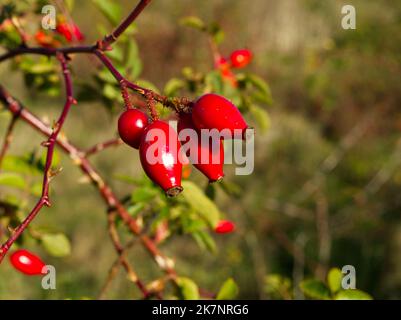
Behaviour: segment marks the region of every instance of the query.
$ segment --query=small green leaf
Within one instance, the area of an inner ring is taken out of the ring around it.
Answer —
[[[246,77],[246,81],[253,85],[253,87],[258,90],[257,91],[258,94],[254,95],[254,98],[256,98],[262,102],[263,102],[269,105],[272,104],[272,97],[270,88],[268,84],[261,78],[260,77],[253,74],[248,74]]]
[[[210,227],[214,229],[218,222],[220,217],[220,213],[219,210],[216,206],[203,192],[197,185],[192,182],[188,181],[183,181],[182,185],[184,189],[183,196],[187,202],[199,216],[201,216],[210,226]]]
[[[20,189],[25,189],[26,187],[26,183],[24,178],[20,175],[15,173],[7,172],[2,172],[4,173],[0,173],[0,185],[4,185]]]
[[[141,74],[143,66],[141,60],[139,56],[139,52],[138,47],[136,42],[132,40],[131,39],[128,43],[127,54],[126,62],[127,60],[126,67],[127,69],[131,79],[135,79]]]
[[[231,300],[235,298],[238,294],[239,293],[239,289],[237,285],[233,279],[231,277],[224,282],[217,295],[216,299],[219,300]]]
[[[252,105],[250,108],[250,111],[254,119],[257,123],[261,130],[264,132],[270,127],[270,118],[268,112],[262,108],[256,105]]]
[[[56,233],[58,234],[44,234],[41,238],[42,244],[44,248],[51,256],[58,257],[64,257],[70,255],[71,251],[71,247],[70,243],[68,239],[65,235],[61,233]]]
[[[182,25],[194,28],[199,30],[204,31],[206,30],[206,27],[203,21],[199,18],[195,16],[189,16],[181,19],[180,22]]]
[[[327,282],[330,289],[330,290],[333,294],[337,292],[341,289],[341,284],[343,276],[343,275],[340,269],[336,268],[332,268],[329,272],[327,276]]]
[[[184,277],[180,277],[176,279],[176,284],[178,285],[182,298],[186,300],[198,300],[199,298],[199,290],[197,284],[192,280],[188,278]]]
[[[371,300],[373,299],[369,294],[357,289],[349,289],[347,290],[342,290],[337,293],[335,297],[335,300]]]
[[[133,191],[131,195],[131,198],[132,202],[148,202],[156,197],[158,193],[158,191],[153,188],[145,186],[145,187],[138,188]]]
[[[191,234],[201,249],[205,250],[205,249],[213,253],[214,253],[218,250],[217,249],[215,242],[209,233],[201,231],[196,231],[192,233]]]
[[[152,83],[146,80],[142,79],[139,79],[134,83],[145,88],[150,89],[156,92],[156,93],[160,93],[159,89]]]
[[[95,5],[103,14],[112,24],[116,24],[120,21],[122,12],[121,11],[122,7],[118,4],[110,0],[92,0]]]
[[[186,83],[182,80],[177,78],[171,78],[166,84],[164,88],[164,92],[167,96],[171,97],[176,95],[177,91],[185,87]]]
[[[300,283],[300,288],[304,294],[310,298],[315,299],[326,300],[330,299],[330,293],[329,289],[325,286],[325,284],[317,280],[311,279],[309,280],[305,280]]]

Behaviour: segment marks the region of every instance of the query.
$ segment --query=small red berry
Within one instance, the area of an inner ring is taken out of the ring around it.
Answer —
[[[189,158],[190,162],[209,179],[210,182],[220,181],[224,176],[223,168],[224,162],[224,148],[223,143],[219,138],[219,148],[213,148],[211,142],[207,141],[207,143],[201,139],[200,133],[193,124],[191,114],[181,114],[177,126],[179,135],[184,129],[193,129],[197,134],[197,139],[191,139],[190,137],[186,137],[185,141],[185,145],[189,147],[186,154]],[[196,157],[192,154],[195,150],[197,152]]]
[[[18,270],[23,273],[27,275],[37,275],[47,273],[43,269],[45,266],[45,264],[40,258],[26,250],[20,249],[22,250],[18,250],[11,254],[10,259],[12,265]]]
[[[168,196],[177,196],[183,189],[181,185],[183,155],[181,155],[181,146],[176,132],[170,125],[165,122],[158,120],[156,120],[146,127],[142,137],[139,150],[140,152],[140,158],[143,169],[150,179],[161,187],[165,191]]]
[[[139,149],[141,138],[145,128],[148,124],[148,118],[146,114],[141,111],[137,109],[128,109],[122,113],[119,118],[118,123],[118,128],[119,134],[122,140],[127,144],[131,146],[136,149]]]
[[[205,94],[198,99],[194,104],[192,112],[192,119],[197,129],[210,129],[208,130],[216,129],[221,133],[224,129],[229,133],[231,138],[238,138],[238,130],[241,134],[241,138],[245,136],[245,131],[248,127],[240,112],[236,106],[222,96],[215,94]]]
[[[219,222],[215,228],[215,232],[221,234],[230,233],[234,231],[235,230],[235,226],[234,223],[228,220],[221,220]]]
[[[72,30],[72,32],[76,40],[80,41],[84,40],[84,36],[79,27],[75,24],[73,24],[71,28]]]
[[[223,57],[221,57],[217,59],[215,63],[215,67],[218,69],[222,70],[226,70],[230,68],[230,65],[227,59]]]
[[[68,24],[68,23],[63,22],[58,24],[56,28],[57,33],[61,34],[67,41],[68,42],[72,42],[73,38],[73,34],[69,25]]]
[[[250,50],[246,49],[239,49],[241,50],[236,50],[232,52],[230,58],[232,67],[237,68],[242,68],[249,64],[251,62],[252,58],[252,54]]]

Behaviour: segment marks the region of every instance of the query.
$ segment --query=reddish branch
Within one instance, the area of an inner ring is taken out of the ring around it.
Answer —
[[[12,140],[12,135],[14,127],[19,115],[17,114],[13,115],[12,116],[12,117],[7,128],[5,136],[2,147],[0,151],[0,168],[1,170],[2,163],[5,156],[9,148],[10,144]]]
[[[117,214],[133,234],[137,235],[144,246],[151,255],[161,269],[171,276],[175,276],[174,264],[172,260],[162,254],[152,240],[148,236],[141,234],[141,229],[136,220],[132,218],[128,212],[108,185],[93,167],[89,160],[85,157],[85,153],[73,145],[65,139],[57,138],[56,143],[64,152],[68,154],[75,164],[79,166],[82,171],[90,180],[97,189],[110,210],[116,210]],[[0,99],[12,114],[20,114],[20,119],[25,122],[38,131],[49,137],[53,131],[47,125],[25,108],[16,100],[0,85]]]
[[[66,102],[58,120],[55,124],[51,134],[49,136],[48,140],[41,145],[48,148],[46,158],[41,196],[33,209],[19,226],[15,229],[10,237],[0,248],[0,263],[11,246],[19,237],[44,206],[50,206],[49,189],[50,181],[53,175],[51,169],[55,145],[57,138],[66,119],[71,106],[75,101],[72,95],[72,85],[70,73],[68,69],[66,60],[63,54],[58,54],[57,57],[60,62],[64,78],[66,93]]]
[[[114,147],[123,144],[123,141],[119,138],[114,138],[116,139],[112,139],[99,143],[98,143],[86,150],[84,153],[86,157],[96,154],[110,147]]]

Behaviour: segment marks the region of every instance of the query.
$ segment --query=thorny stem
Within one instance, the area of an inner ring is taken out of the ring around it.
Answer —
[[[138,288],[142,293],[143,297],[146,298],[150,297],[150,293],[147,291],[146,287],[139,278],[125,256],[125,250],[120,240],[117,229],[115,221],[116,221],[116,212],[111,210],[108,214],[108,231],[113,244],[116,251],[118,255],[118,263],[117,265],[121,264],[123,266],[127,273],[129,280],[135,283]],[[113,272],[110,272],[110,276],[114,274]]]
[[[72,95],[72,85],[71,76],[67,66],[66,60],[63,54],[58,54],[57,57],[59,59],[63,74],[65,84],[66,96],[66,101],[63,109],[47,141],[42,145],[48,148],[46,158],[42,188],[42,193],[36,205],[24,220],[14,231],[11,236],[0,248],[0,263],[12,245],[19,237],[44,206],[50,206],[49,193],[49,189],[50,181],[52,177],[51,168],[56,140],[66,119],[71,106],[76,102]]]
[[[12,116],[12,117],[7,128],[5,136],[3,143],[3,145],[0,151],[0,171],[1,169],[2,163],[6,153],[7,153],[8,150],[12,140],[12,136],[13,130],[17,121],[19,115],[17,114],[13,115]]]
[[[107,148],[111,147],[115,147],[123,144],[123,141],[119,138],[115,138],[99,143],[98,143],[88,149],[84,152],[85,156],[88,157],[92,155],[96,154],[102,151]]]
[[[103,179],[85,156],[85,153],[73,145],[65,139],[57,138],[56,143],[64,152],[68,154],[73,161],[90,180],[104,200],[109,209],[115,209],[120,218],[132,233],[136,235],[161,269],[171,277],[175,278],[176,274],[174,267],[174,262],[169,258],[163,255],[152,240],[147,236],[141,233],[141,229],[135,219],[133,219],[114,193],[110,187]],[[49,137],[53,131],[42,121],[25,108],[15,99],[0,85],[0,99],[12,114],[20,114],[20,119],[25,122],[38,131]]]

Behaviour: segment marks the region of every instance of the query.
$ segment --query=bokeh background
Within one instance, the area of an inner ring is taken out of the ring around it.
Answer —
[[[201,250],[183,235],[161,248],[175,258],[178,272],[191,277],[202,287],[215,292],[227,277],[232,276],[239,285],[241,299],[273,298],[266,288],[266,275],[278,274],[297,283],[308,277],[324,278],[328,268],[352,265],[356,268],[357,287],[380,299],[401,298],[401,142],[400,138],[401,122],[400,103],[401,3],[396,1],[276,0],[191,0],[154,0],[137,21],[138,32],[135,36],[143,63],[142,77],[162,88],[167,80],[180,74],[182,67],[191,66],[199,70],[211,69],[212,61],[207,39],[194,30],[182,26],[178,22],[183,16],[196,15],[206,21],[218,21],[227,34],[221,49],[227,55],[234,49],[246,47],[254,52],[254,60],[248,68],[264,78],[270,85],[274,102],[268,109],[272,125],[267,132],[256,136],[255,149],[255,172],[249,176],[234,176],[230,170],[228,179],[238,184],[242,190],[240,196],[233,199],[220,192],[216,195],[218,205],[238,227],[234,234],[216,237],[219,250],[215,255]],[[31,248],[57,267],[57,290],[42,291],[39,278],[28,278],[16,272],[5,262],[0,269],[0,299],[78,299],[83,297],[96,298],[116,256],[107,234],[105,209],[101,199],[90,184],[83,183],[79,170],[63,155],[60,160],[64,171],[53,181],[53,207],[43,210],[35,223],[62,230],[72,242],[72,255],[61,259],[49,257],[33,241]],[[117,113],[111,114],[99,104],[81,102],[73,109],[64,129],[70,140],[83,147],[112,137],[116,132]],[[113,179],[117,175],[142,175],[137,154],[124,145],[97,155],[93,161],[118,192],[123,193],[128,185]],[[63,97],[50,98],[27,91],[22,84],[21,75],[5,63],[0,65],[0,82],[36,113],[53,120],[59,111]],[[105,19],[94,7],[91,1],[77,1],[72,15],[90,43],[101,36],[94,26]],[[16,154],[36,148],[43,139],[24,124],[17,123],[15,140],[9,152]],[[151,281],[158,272],[138,245],[130,251],[129,257],[144,280]],[[138,293],[121,270],[107,298],[132,298]],[[354,4],[357,14],[357,30],[341,29],[341,7],[346,4]],[[84,56],[74,59],[74,75],[84,81],[93,68]],[[0,131],[4,132],[9,116],[3,111],[0,118]],[[133,2],[115,0],[128,12]],[[303,298],[302,294],[295,286],[294,297]],[[35,199],[28,197],[26,201],[33,204]]]

